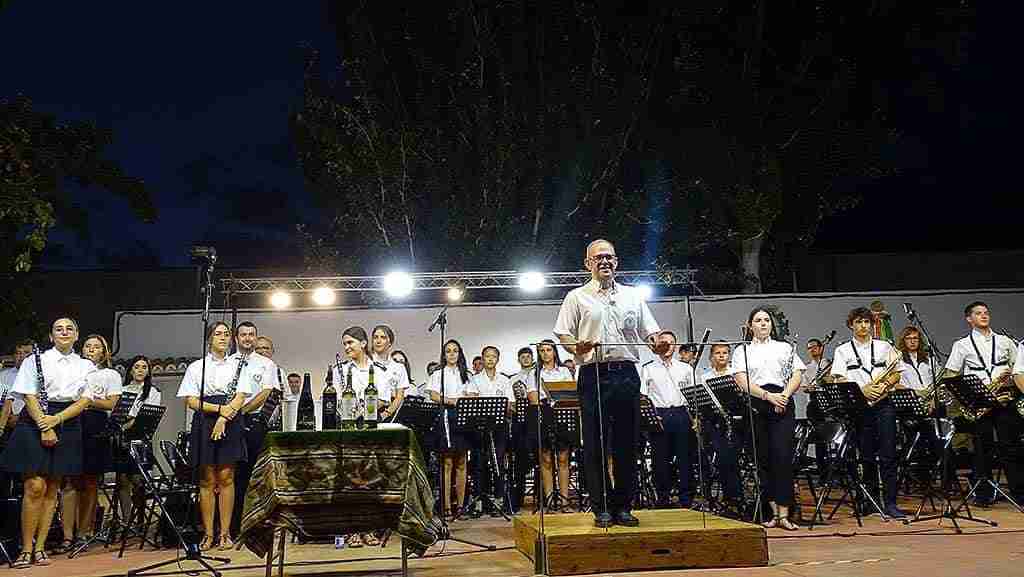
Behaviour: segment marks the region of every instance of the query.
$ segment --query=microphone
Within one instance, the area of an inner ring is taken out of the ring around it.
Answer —
[[[211,246],[203,246],[195,245],[190,250],[190,255],[193,260],[208,260],[211,262],[216,262],[217,256],[215,248]]]
[[[432,332],[436,327],[445,322],[446,315],[448,308],[447,303],[438,314],[432,322],[428,329],[428,332]]]
[[[912,307],[912,303],[903,303],[903,308],[906,315],[908,319],[913,319],[916,315],[916,314]]]
[[[831,330],[829,334],[825,336],[824,343],[822,344],[827,344],[833,340],[836,334],[836,330]]]

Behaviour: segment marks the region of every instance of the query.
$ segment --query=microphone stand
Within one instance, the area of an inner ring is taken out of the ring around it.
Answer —
[[[754,467],[753,468],[756,494],[755,507],[753,514],[753,522],[760,525],[762,517],[762,494],[757,446],[756,424],[754,420],[754,415],[752,405],[752,387],[751,376],[747,351],[749,344],[746,338],[747,334],[745,328],[741,330],[741,338],[743,350],[746,382],[746,395],[748,419],[748,425],[750,429],[751,448]]]
[[[437,529],[438,535],[438,541],[446,541],[450,540],[490,551],[496,550],[496,545],[488,545],[454,537],[446,520],[445,499],[447,489],[444,477],[444,459],[441,455],[438,469],[440,506],[441,512]],[[447,417],[447,406],[445,402],[445,374],[447,363],[443,362],[441,367],[436,370],[441,371],[440,379],[441,423],[447,448],[451,449],[449,421]],[[446,304],[428,328],[428,332],[432,332],[436,328],[440,328],[439,335],[441,356],[442,362],[445,358],[446,328],[448,323],[447,311],[450,306]],[[454,462],[451,473],[455,475]],[[460,502],[457,507],[461,508],[462,504]]]
[[[209,254],[200,255],[204,260],[202,275],[204,279],[204,304],[202,314],[202,354],[199,390],[199,438],[204,440],[204,428],[203,408],[205,401],[205,383],[209,320],[213,285],[212,277],[217,254],[211,250]],[[195,561],[216,577],[220,577],[221,573],[208,562],[215,561],[225,564],[231,563],[229,558],[203,555],[199,548],[198,541],[190,542],[185,539],[181,530],[176,532],[185,551],[185,560]],[[198,442],[195,448],[193,475],[194,489],[198,494],[203,442]],[[177,556],[173,559],[129,571],[127,575],[137,575],[172,564],[181,564],[181,557]],[[188,516],[191,521],[193,537],[199,535],[199,529],[194,511],[199,499],[197,493],[194,498],[189,498]],[[165,511],[168,520],[172,520],[170,513]],[[230,519],[226,520],[221,519],[221,523],[230,523]]]

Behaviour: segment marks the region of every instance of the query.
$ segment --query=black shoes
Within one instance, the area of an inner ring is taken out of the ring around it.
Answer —
[[[640,524],[638,519],[627,510],[623,510],[615,514],[614,519],[614,523],[617,525],[629,527],[636,527]]]
[[[611,514],[606,512],[596,512],[594,515],[594,523],[595,527],[602,528],[607,528],[613,525],[613,518]]]
[[[889,504],[885,509],[885,515],[893,519],[905,519],[909,516],[905,512],[901,510],[894,504]]]

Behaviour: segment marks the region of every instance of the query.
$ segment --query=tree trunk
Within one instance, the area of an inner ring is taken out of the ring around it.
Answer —
[[[762,248],[764,235],[761,233],[752,238],[741,240],[741,265],[744,278],[743,292],[747,294],[761,293],[761,283],[759,263],[761,248]]]

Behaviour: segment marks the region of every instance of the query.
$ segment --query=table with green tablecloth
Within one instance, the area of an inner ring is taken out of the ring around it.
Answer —
[[[373,430],[272,432],[266,435],[263,449],[256,463],[246,496],[239,541],[260,557],[272,552],[275,533],[284,530],[312,539],[388,528],[401,536],[407,551],[420,555],[438,538],[432,523],[434,500],[418,442],[412,430],[400,425],[383,424]]]

